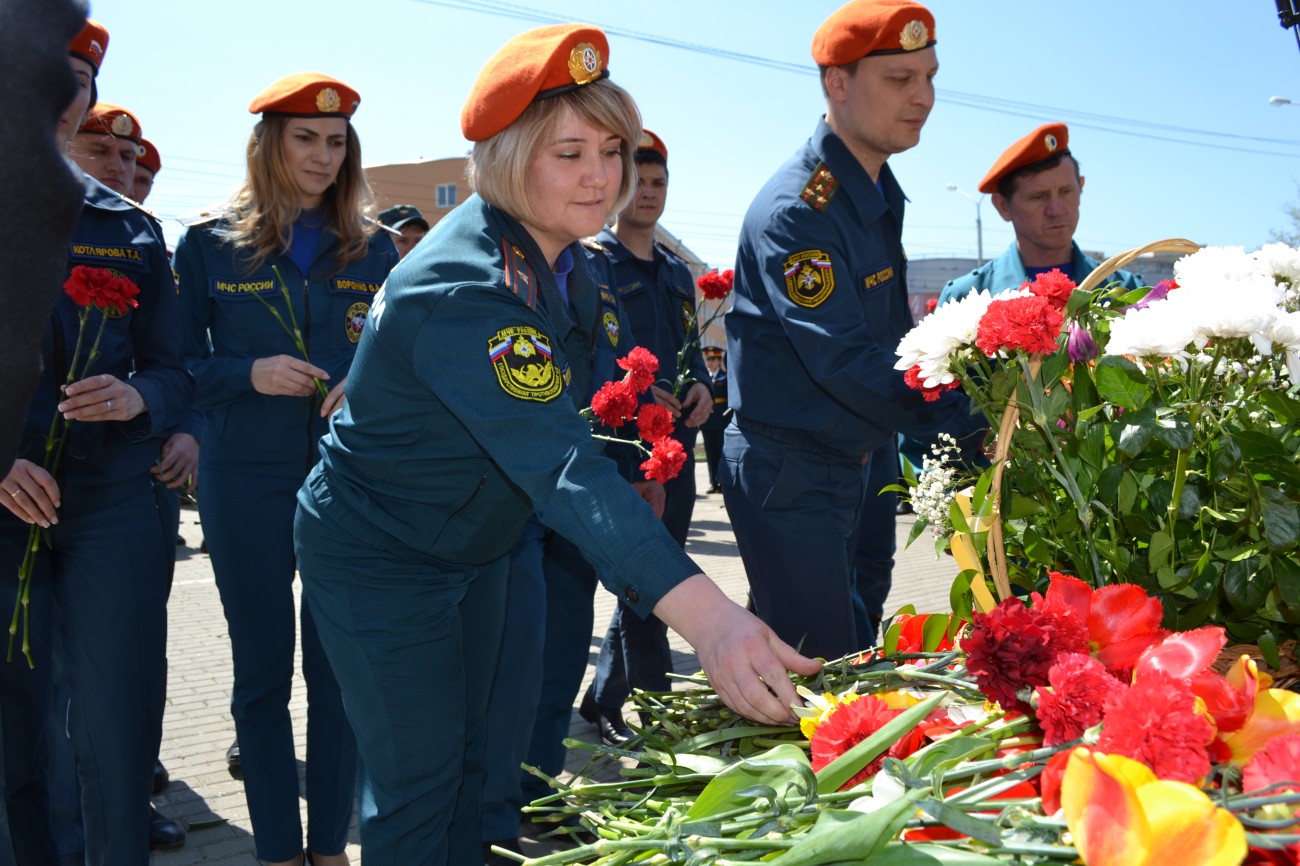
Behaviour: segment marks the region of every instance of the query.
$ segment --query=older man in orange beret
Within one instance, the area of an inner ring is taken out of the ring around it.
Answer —
[[[802,643],[803,652],[831,659],[862,648],[873,638],[853,614],[854,555],[862,506],[870,495],[868,466],[877,450],[891,446],[897,431],[924,439],[944,429],[967,433],[968,402],[955,391],[927,404],[893,368],[895,346],[911,326],[901,237],[905,197],[886,160],[916,145],[934,103],[937,63],[935,18],[927,8],[910,0],[854,0],[830,15],[813,37],[812,54],[820,69],[827,110],[811,137],[759,192],[743,222],[735,271],[735,303],[726,320],[733,424],[726,431],[719,479],[748,576],[756,611],[786,642]],[[892,525],[869,530],[892,540]]]
[[[1078,161],[1069,148],[1069,130],[1065,123],[1045,123],[1011,145],[998,159],[980,183],[979,190],[990,195],[997,212],[1015,228],[1015,240],[1003,255],[948,283],[940,296],[940,303],[958,299],[973,291],[987,290],[997,293],[1017,288],[1040,273],[1059,270],[1077,283],[1083,281],[1100,263],[1083,253],[1073,239],[1079,221],[1081,196],[1084,183]],[[1111,280],[1133,289],[1142,283],[1138,276],[1119,270]]]

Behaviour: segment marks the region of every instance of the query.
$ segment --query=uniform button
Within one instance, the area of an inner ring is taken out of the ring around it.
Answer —
[[[629,602],[634,604],[639,602],[639,595],[635,589],[636,588],[627,588],[624,593],[625,597]]]

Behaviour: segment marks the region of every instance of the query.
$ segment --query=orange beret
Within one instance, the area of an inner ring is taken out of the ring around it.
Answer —
[[[341,81],[319,73],[307,72],[285,76],[272,83],[254,98],[248,107],[251,114],[277,114],[310,117],[337,117],[350,118],[356,111],[361,100],[357,91]]]
[[[147,140],[141,138],[137,150],[137,166],[146,168],[153,174],[157,174],[161,167],[161,162],[160,155],[155,146]]]
[[[853,0],[830,15],[815,33],[811,48],[812,57],[819,66],[843,66],[866,56],[905,53],[933,46],[936,42],[934,16],[927,8],[911,0]]]
[[[648,150],[653,151],[662,156],[665,162],[667,161],[668,153],[666,146],[663,141],[658,135],[647,129],[643,129],[641,137],[637,143],[636,150]]]
[[[86,61],[90,64],[97,75],[109,43],[109,32],[104,26],[92,20],[88,19],[80,32],[72,41],[69,46],[69,53]]]
[[[502,131],[518,118],[536,100],[553,97],[606,77],[609,49],[605,33],[595,26],[578,24],[563,24],[543,27],[528,31],[508,41],[489,59],[480,72],[462,109],[460,125],[467,140],[476,142],[488,139]]]
[[[1026,136],[1018,140],[1001,155],[978,186],[979,192],[994,193],[1003,179],[1010,174],[1057,156],[1068,154],[1068,126],[1058,122],[1041,125]]]
[[[141,129],[138,119],[128,110],[119,106],[100,102],[88,111],[78,131],[88,133],[112,136],[133,141],[138,145],[141,140]]]

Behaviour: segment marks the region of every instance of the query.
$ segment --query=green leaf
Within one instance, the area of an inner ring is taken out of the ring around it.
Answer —
[[[1006,866],[1007,861],[964,849],[931,844],[891,843],[873,857],[870,866]]]
[[[1231,436],[1232,441],[1240,448],[1240,453],[1244,459],[1255,460],[1289,456],[1277,438],[1272,435],[1253,431],[1245,430],[1233,432]]]
[[[1295,547],[1300,538],[1300,514],[1295,505],[1284,492],[1272,487],[1264,487],[1260,489],[1264,535],[1271,551],[1283,552]]]
[[[1271,629],[1264,632],[1258,637],[1257,642],[1265,661],[1275,670],[1281,669],[1281,665],[1276,636]]]
[[[836,791],[877,757],[883,753],[916,725],[948,695],[942,691],[905,710],[874,733],[854,746],[817,772],[817,790],[823,794]]]
[[[969,571],[957,575],[951,586],[949,595],[950,607],[955,616],[968,621],[972,620],[973,606],[970,588],[970,575],[974,573]]]
[[[914,775],[928,777],[933,775],[939,770],[952,767],[981,753],[996,748],[996,741],[980,737],[963,735],[951,737],[932,744],[906,758],[903,762]]]
[[[1261,391],[1256,396],[1276,418],[1290,424],[1300,421],[1300,402],[1279,392],[1273,391]]]
[[[1134,410],[1145,403],[1150,395],[1150,389],[1143,371],[1135,364],[1121,356],[1104,356],[1098,361],[1095,371],[1095,383],[1098,391],[1106,400],[1121,405],[1127,410]]]
[[[922,634],[923,652],[933,652],[942,641],[948,632],[949,622],[947,616],[935,614],[930,616],[923,625]]]
[[[1156,430],[1156,425],[1153,413],[1148,408],[1139,411],[1127,412],[1115,423],[1115,438],[1118,449],[1127,456],[1134,457],[1142,452],[1153,437]]]
[[[1283,604],[1295,607],[1300,607],[1300,565],[1289,557],[1277,557],[1272,560],[1270,567],[1273,573],[1274,582],[1278,588]]]
[[[826,866],[834,864],[869,861],[876,864],[875,855],[900,831],[912,814],[915,801],[926,794],[923,789],[909,791],[898,799],[871,813],[834,810],[823,811],[807,834],[800,840],[799,844],[780,855],[773,861],[783,866]]]
[[[741,792],[757,786],[769,787],[784,797],[792,790],[800,786],[809,794],[814,790],[816,782],[808,757],[801,748],[793,744],[782,744],[766,752],[735,763],[714,777],[700,794],[685,816],[690,820],[701,820],[735,808],[750,798],[742,796]]]
[[[1189,422],[1181,416],[1159,418],[1156,423],[1155,435],[1160,440],[1172,448],[1180,450],[1190,448],[1193,443],[1193,430]]]
[[[996,824],[990,821],[978,818],[940,800],[928,799],[918,803],[918,808],[950,828],[966,836],[996,847],[1001,847],[1001,834]]]
[[[1229,562],[1225,565],[1223,577],[1223,586],[1226,597],[1233,607],[1242,612],[1254,613],[1263,603],[1269,591],[1271,582],[1264,579],[1259,572],[1260,558],[1256,556],[1252,556]]]
[[[1130,472],[1124,471],[1119,484],[1118,495],[1118,509],[1121,514],[1127,514],[1132,512],[1138,495],[1138,485],[1134,475]]]
[[[1169,564],[1174,545],[1172,537],[1162,530],[1152,534],[1148,549],[1148,558],[1149,568],[1153,571]]]
[[[892,622],[886,631],[882,645],[882,650],[885,656],[893,655],[897,650],[898,643],[901,635],[901,625],[897,622]]]

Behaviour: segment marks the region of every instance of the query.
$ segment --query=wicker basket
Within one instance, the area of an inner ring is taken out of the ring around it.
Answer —
[[[996,442],[994,461],[994,475],[989,494],[992,501],[992,519],[987,540],[987,559],[998,600],[1010,597],[1012,593],[1008,574],[999,504],[1003,494],[1003,476],[1012,441],[1012,434],[1019,421],[1019,407],[1014,401],[1009,403],[1003,415]],[[1150,252],[1176,252],[1192,254],[1201,248],[1187,239],[1166,239],[1153,242],[1107,259],[1078,286],[1079,290],[1092,291],[1102,285],[1105,280],[1143,254]],[[1031,375],[1037,375],[1041,365],[1041,357],[1035,356],[1029,363]]]

